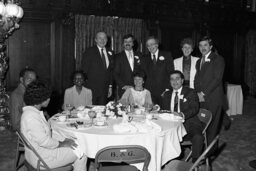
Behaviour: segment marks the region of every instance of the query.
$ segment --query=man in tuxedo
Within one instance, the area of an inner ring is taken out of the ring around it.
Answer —
[[[181,48],[183,55],[183,56],[178,58],[174,60],[174,64],[175,70],[180,70],[184,75],[185,79],[183,85],[183,86],[187,86],[191,88],[194,88],[194,79],[196,72],[196,67],[197,60],[200,58],[192,56],[191,53],[193,52],[194,44],[191,38],[186,38],[181,41]]]
[[[145,88],[147,88],[151,93],[152,99],[154,104],[160,104],[161,100],[161,95],[169,85],[169,80],[168,80],[170,73],[174,70],[174,66],[172,57],[170,52],[163,51],[158,49],[159,45],[159,42],[157,38],[153,37],[149,37],[146,42],[146,45],[150,53],[147,55],[145,57],[142,61],[142,65],[144,70],[145,70],[147,75],[147,79],[145,84]]]
[[[106,33],[101,31],[97,33],[95,39],[96,45],[87,49],[84,53],[83,55],[82,62],[82,68],[87,75],[88,76],[87,87],[92,90],[92,97],[93,105],[105,105],[107,102],[107,98],[111,96],[112,94],[112,74],[114,63],[114,55],[113,51],[105,47],[107,43],[107,37]]]
[[[202,59],[197,61],[196,67],[197,71],[194,84],[196,90],[199,98],[201,108],[205,108],[211,111],[213,115],[212,121],[207,130],[207,135],[208,143],[211,143],[215,136],[219,133],[221,121],[221,113],[225,98],[223,90],[222,81],[225,64],[224,59],[216,53],[212,52],[213,44],[212,39],[206,36],[199,40],[199,49],[202,55]],[[210,153],[212,154],[217,148],[217,144]]]
[[[184,126],[187,132],[187,134],[184,138],[184,140],[190,140],[192,143],[192,162],[195,162],[200,155],[201,155],[203,148],[203,144],[204,138],[202,134],[203,126],[202,122],[201,122],[197,116],[199,109],[199,102],[198,97],[195,91],[192,89],[188,87],[184,87],[183,85],[184,81],[184,76],[181,71],[175,70],[170,75],[170,84],[172,88],[171,90],[165,92],[162,97],[162,104],[161,109],[165,110],[169,110],[173,112],[174,114],[184,118],[185,119]]]
[[[125,91],[125,90],[134,85],[134,83],[132,73],[139,68],[140,68],[141,60],[141,53],[137,52],[133,50],[134,42],[134,36],[130,34],[128,34],[123,37],[123,43],[124,49],[121,53],[117,54],[115,59],[114,76],[116,82],[118,86],[118,95],[120,99],[122,95]]]

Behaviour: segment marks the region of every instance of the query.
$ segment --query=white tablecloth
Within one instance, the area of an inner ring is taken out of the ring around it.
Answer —
[[[229,107],[229,108],[226,112],[229,116],[233,115],[242,114],[243,106],[243,95],[241,85],[228,84],[227,87],[227,96]]]
[[[97,152],[101,149],[108,146],[119,145],[139,145],[143,146],[150,152],[151,156],[151,160],[149,166],[149,171],[160,171],[162,165],[163,165],[170,160],[175,158],[179,156],[181,152],[180,142],[182,141],[182,137],[186,134],[186,131],[182,123],[183,122],[160,120],[154,120],[155,123],[161,126],[162,131],[157,133],[118,133],[114,132],[113,128],[113,124],[120,123],[122,119],[107,119],[108,125],[107,127],[95,127],[95,126],[85,129],[75,129],[67,127],[66,124],[51,120],[52,129],[54,133],[57,133],[67,137],[71,136],[75,136],[83,152],[90,158],[95,158]],[[139,169],[142,165],[137,166]]]

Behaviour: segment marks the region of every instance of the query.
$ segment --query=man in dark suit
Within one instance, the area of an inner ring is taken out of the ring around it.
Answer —
[[[200,155],[201,155],[203,148],[203,143],[204,139],[202,133],[203,128],[203,124],[202,124],[197,116],[199,109],[199,102],[198,97],[195,91],[192,89],[188,87],[184,87],[183,84],[184,80],[184,76],[180,71],[176,70],[170,74],[170,84],[172,88],[171,90],[165,92],[162,97],[162,104],[161,108],[164,110],[169,110],[173,112],[174,114],[182,117],[185,119],[184,126],[187,132],[187,134],[184,138],[184,140],[190,140],[192,143],[192,162],[195,162]]]
[[[168,52],[162,51],[158,49],[159,43],[158,39],[154,37],[149,37],[146,42],[146,45],[150,53],[146,55],[142,62],[143,67],[145,70],[147,74],[147,78],[145,86],[151,93],[152,99],[154,104],[160,104],[161,100],[161,95],[169,85],[169,80],[168,80],[170,73],[174,70],[174,66],[172,57],[170,52]]]
[[[117,54],[115,59],[114,76],[116,82],[118,86],[118,95],[120,99],[125,90],[134,85],[134,83],[132,73],[139,68],[140,68],[141,60],[141,53],[134,51],[133,50],[134,43],[134,39],[133,35],[129,34],[123,37],[123,43],[124,49],[121,53]]]
[[[211,111],[213,115],[212,121],[207,130],[207,135],[208,143],[211,143],[215,136],[219,133],[221,121],[221,113],[225,98],[223,90],[222,81],[225,64],[224,59],[216,53],[212,52],[213,42],[209,37],[206,36],[199,40],[199,49],[202,55],[201,60],[198,60],[196,66],[197,72],[195,78],[194,85],[198,95],[201,107],[207,109]],[[217,148],[217,144],[210,153],[214,152]]]
[[[112,74],[114,63],[114,56],[113,51],[105,47],[107,43],[107,36],[105,32],[98,32],[96,35],[95,39],[96,45],[92,47],[87,49],[83,55],[82,64],[82,68],[88,76],[87,87],[92,90],[93,101],[93,105],[105,105],[107,102],[107,97],[110,97],[112,94]]]

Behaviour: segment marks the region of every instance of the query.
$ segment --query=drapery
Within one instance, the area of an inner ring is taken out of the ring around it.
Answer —
[[[251,30],[247,33],[246,40],[246,47],[245,64],[245,82],[249,87],[249,94],[252,95],[256,95],[256,30]]]
[[[93,46],[95,42],[95,34],[99,31],[105,31],[108,37],[108,42],[107,46],[109,46],[116,54],[122,50],[122,43],[123,45],[122,37],[127,34],[132,34],[135,38],[137,40],[138,50],[142,52],[142,42],[145,42],[145,25],[142,19],[127,18],[115,17],[96,16],[92,15],[88,16],[86,15],[75,15],[75,47],[76,69],[81,68],[82,55],[86,48]]]

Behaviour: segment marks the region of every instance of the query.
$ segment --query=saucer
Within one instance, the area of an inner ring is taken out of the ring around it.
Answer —
[[[106,121],[103,125],[99,125],[96,123],[94,123],[94,126],[97,127],[101,128],[102,127],[107,127],[108,125]]]

